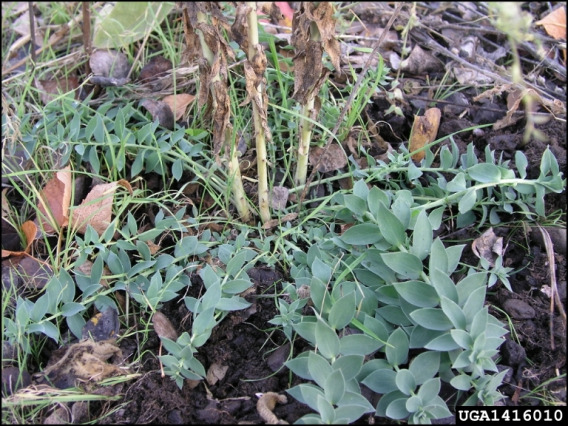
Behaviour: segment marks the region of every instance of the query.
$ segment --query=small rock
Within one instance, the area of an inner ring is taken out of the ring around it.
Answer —
[[[566,228],[554,227],[546,227],[546,231],[547,231],[550,237],[553,247],[555,253],[559,253],[565,256],[566,254],[566,248],[567,232]],[[544,240],[541,231],[536,227],[532,227],[530,235],[532,240],[538,244],[542,247],[545,247]]]
[[[517,319],[530,319],[534,318],[536,314],[534,309],[524,301],[517,299],[507,299],[503,304],[504,309],[512,318]]]
[[[507,340],[501,347],[500,351],[503,357],[503,362],[507,365],[512,367],[516,367],[521,364],[525,362],[526,352],[524,348],[515,342],[511,340]]]
[[[184,424],[184,421],[179,410],[175,409],[168,414],[168,422],[172,424]]]
[[[287,343],[280,347],[271,354],[267,359],[267,363],[271,370],[275,372],[281,369],[284,363],[287,359],[290,352],[290,345],[291,344]]]

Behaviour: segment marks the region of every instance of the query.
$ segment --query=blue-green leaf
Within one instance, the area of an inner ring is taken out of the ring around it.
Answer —
[[[358,245],[362,245],[373,244],[378,242],[383,239],[379,226],[375,224],[371,223],[362,223],[353,226],[346,230],[341,236],[341,240],[347,244]]]
[[[351,355],[345,355],[338,358],[332,365],[332,369],[337,370],[341,370],[345,381],[347,382],[354,378],[358,375],[361,370],[363,364],[364,358],[364,354],[353,354]]]
[[[329,324],[333,329],[340,330],[350,323],[354,316],[356,307],[355,304],[355,293],[356,292],[352,291],[345,295],[335,302],[329,312],[328,320]]]
[[[398,328],[390,335],[387,341],[388,344],[385,349],[386,355],[388,361],[390,365],[396,366],[401,365],[407,362],[408,357],[409,345],[409,340],[407,334],[400,328]]]
[[[496,165],[488,163],[479,163],[467,169],[469,176],[474,180],[481,183],[495,183],[500,181],[501,177],[501,173],[499,169]]]
[[[344,355],[367,355],[372,353],[380,348],[385,345],[373,338],[363,334],[352,334],[344,336],[340,339],[340,353]]]
[[[433,232],[431,224],[426,212],[423,208],[418,215],[412,236],[412,244],[410,252],[416,256],[421,260],[423,260],[429,255],[433,240]]]
[[[441,309],[433,308],[424,308],[413,311],[410,315],[411,317],[418,324],[427,329],[444,331],[452,328],[452,324]]]
[[[235,311],[245,309],[251,306],[251,303],[247,301],[241,297],[237,296],[234,296],[230,298],[225,297],[221,297],[218,301],[215,308],[220,311]]]
[[[379,208],[379,226],[381,233],[386,241],[397,247],[403,243],[406,237],[405,228],[401,222],[384,204],[380,203]]]
[[[81,312],[86,309],[85,306],[79,303],[73,302],[66,302],[61,308],[61,312],[65,317],[69,317]]]
[[[366,386],[375,392],[385,394],[399,389],[398,388],[396,382],[396,372],[391,369],[377,369],[367,376],[361,383]]]
[[[409,369],[412,372],[416,382],[416,385],[420,385],[435,376],[439,369],[440,359],[440,352],[430,351],[426,351],[416,356],[410,364]]]
[[[336,404],[342,399],[345,392],[345,380],[341,370],[334,370],[326,379],[323,387],[326,398],[331,404]]]
[[[420,307],[433,307],[437,306],[440,300],[438,295],[434,287],[422,281],[407,281],[405,282],[395,283],[393,286],[397,293],[405,300],[413,305]]]
[[[310,351],[308,355],[308,368],[309,374],[318,385],[323,388],[327,379],[333,371],[329,363],[325,358],[318,354],[314,352]]]
[[[224,293],[231,294],[238,294],[243,292],[249,288],[253,286],[253,284],[250,280],[246,279],[234,279],[224,283],[221,288]]]
[[[334,330],[328,325],[319,318],[316,325],[315,334],[317,346],[319,350],[323,356],[329,359],[334,358],[339,354],[340,346],[340,342],[339,338]]]
[[[406,397],[404,398],[400,398],[393,401],[389,404],[386,410],[386,416],[392,419],[399,420],[404,419],[410,415],[410,414],[406,408],[406,401],[409,399]]]
[[[402,252],[393,252],[391,253],[385,253],[381,254],[381,258],[388,267],[405,278],[413,280],[418,278],[423,270],[423,266],[421,260],[413,254]]]
[[[458,304],[442,295],[441,300],[441,307],[444,313],[452,323],[456,329],[460,329],[465,330],[467,322],[466,317],[461,309]]]
[[[416,381],[414,376],[412,372],[407,369],[400,369],[396,374],[395,381],[399,390],[405,394],[410,396],[414,391],[416,387]]]

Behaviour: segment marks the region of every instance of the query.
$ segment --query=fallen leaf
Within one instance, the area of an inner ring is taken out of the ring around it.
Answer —
[[[542,19],[536,22],[536,25],[542,25],[548,34],[555,39],[561,39],[566,40],[566,10],[565,5],[551,12],[546,16]]]
[[[415,75],[421,76],[435,72],[441,72],[444,68],[443,63],[431,54],[423,49],[417,44],[413,49],[407,59],[403,60],[400,64],[400,68],[406,72]]]
[[[148,111],[149,111],[153,119],[154,120],[158,119],[159,124],[165,128],[171,130],[174,128],[174,116],[172,110],[168,104],[162,101],[158,101],[150,99],[145,99],[140,102],[140,106],[144,107]]]
[[[46,105],[54,99],[63,94],[71,91],[75,91],[79,86],[79,82],[78,78],[74,76],[71,76],[67,78],[47,80],[36,80],[36,87],[41,91],[40,96],[43,104]],[[77,91],[74,97],[77,97],[78,93]]]
[[[430,108],[425,112],[424,116],[415,116],[415,118],[411,132],[409,144],[409,152],[414,152],[420,150],[412,155],[412,159],[418,162],[422,160],[425,156],[424,146],[434,141],[437,135],[441,116],[441,111],[437,108]]]
[[[320,147],[314,147],[310,149],[309,158],[309,163],[313,166],[315,166],[323,155],[321,162],[319,163],[318,172],[325,173],[340,169],[347,165],[347,158],[341,146],[336,144],[331,144],[324,154],[324,148]]]
[[[29,40],[31,34],[29,13],[24,13],[15,20],[13,22],[10,26],[10,29],[20,35],[25,37]],[[35,40],[37,47],[43,47],[44,32],[39,29],[44,25],[43,19],[35,17]]]
[[[498,237],[493,233],[493,228],[490,228],[481,235],[481,236],[475,239],[472,244],[472,251],[478,258],[487,260],[491,266],[494,266],[498,256],[502,256],[504,254],[503,241],[503,237]]]
[[[216,383],[224,378],[228,369],[228,365],[221,365],[217,363],[213,363],[210,367],[207,372],[206,379],[210,386],[217,384]]]
[[[40,224],[40,229],[47,233],[51,233],[68,225],[69,219],[68,215],[71,198],[72,175],[69,165],[56,174],[46,185],[40,193],[38,209],[41,214],[37,217]]]
[[[195,95],[185,94],[178,94],[174,95],[166,96],[162,101],[168,105],[173,113],[176,122],[182,119],[190,103],[195,99]]]
[[[153,57],[142,69],[139,75],[139,81],[142,83],[146,83],[166,73],[172,69],[172,65],[171,61],[160,55],[159,56]]]
[[[177,341],[178,337],[178,334],[175,328],[166,316],[160,311],[156,311],[153,315],[152,320],[153,325],[157,335],[160,337],[164,337],[173,341]]]
[[[126,55],[120,52],[112,50],[98,50],[91,54],[89,64],[93,75],[90,79],[92,83],[100,85],[104,87],[111,86],[120,86],[125,84],[129,81],[127,78],[130,68]]]
[[[535,100],[538,99],[538,94],[532,89],[528,89],[522,90],[517,88],[512,90],[508,93],[507,100],[507,106],[508,110],[506,115],[501,119],[495,122],[493,126],[493,130],[500,130],[514,124],[523,118],[522,114],[515,117],[514,118],[514,114],[518,109],[522,100],[527,96],[532,96]]]
[[[282,223],[291,222],[291,221],[296,219],[298,215],[298,214],[294,212],[295,213],[290,213],[280,218],[274,219],[267,221],[263,224],[263,229],[267,229],[267,230],[275,227],[281,224]]]
[[[152,58],[142,69],[137,80],[142,84],[148,85],[152,91],[160,91],[165,89],[171,85],[172,81],[170,72],[172,68],[172,62],[160,55]]]
[[[126,188],[132,193],[132,189],[127,181],[121,179],[120,181],[96,185],[89,193],[81,205],[74,209],[72,215],[72,225],[79,233],[84,234],[88,225],[91,225],[99,235],[102,235],[109,225],[111,221],[113,200],[115,192],[118,186],[122,186]]]
[[[29,288],[38,289],[44,288],[53,275],[53,270],[47,263],[30,256],[25,256],[20,261],[16,268],[22,280],[23,285]]]
[[[288,198],[289,191],[288,188],[280,186],[276,186],[272,188],[270,200],[272,208],[276,210],[281,210],[285,209]]]

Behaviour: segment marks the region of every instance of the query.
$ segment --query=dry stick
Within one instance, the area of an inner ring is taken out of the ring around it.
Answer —
[[[91,22],[90,7],[90,3],[86,1],[82,1],[83,24],[82,28],[83,34],[83,39],[84,47],[86,55],[89,59],[92,51],[90,31],[91,33]],[[89,75],[91,71],[89,61],[86,62],[85,74]]]
[[[35,32],[35,22],[33,10],[33,1],[32,3],[31,1],[27,3],[29,4],[28,8],[29,20],[30,29],[31,49],[31,56],[33,64],[33,67],[35,67],[36,59],[37,59],[35,49],[36,45]]]
[[[396,18],[399,14],[404,3],[399,2],[394,11],[386,26],[383,30],[358,77],[355,85],[338,119],[336,124],[331,133],[316,164],[314,166],[301,194],[298,205],[298,211],[301,210],[302,203],[306,196],[310,186],[325,155],[334,140],[344,118],[352,103],[363,80],[365,75],[371,64],[373,57],[377,54],[379,47],[382,43]]]
[[[422,42],[425,48],[436,51],[441,54],[454,60],[465,67],[489,77],[500,83],[510,85],[514,84],[512,80],[494,72],[482,68],[469,62],[448,50],[441,45],[429,36],[426,36],[418,31],[412,34]],[[553,101],[548,93],[541,88],[525,81],[524,80],[522,86],[523,86],[533,89],[545,100],[551,102]]]
[[[43,51],[50,48],[62,39],[69,31],[72,25],[74,25],[81,21],[83,15],[79,15],[67,23],[62,25],[60,29],[50,37],[48,43],[39,49],[32,52],[39,56]],[[28,61],[32,56],[31,54],[16,63],[6,70],[2,70],[2,76],[3,76],[15,70]],[[36,47],[32,46],[32,50]]]
[[[566,328],[566,313],[563,307],[558,293],[555,269],[555,262],[553,246],[550,236],[547,230],[537,223],[537,225],[542,235],[546,250],[548,259],[550,279],[551,283],[550,308],[549,326],[551,343],[551,348],[555,350],[553,331],[553,327],[554,301],[556,305],[563,319],[564,324],[564,328]]]

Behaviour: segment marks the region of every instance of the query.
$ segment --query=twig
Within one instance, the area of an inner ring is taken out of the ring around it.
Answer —
[[[82,18],[81,13],[79,15],[67,23],[62,25],[60,29],[50,37],[49,42],[39,49],[34,51],[29,55],[19,61],[6,70],[2,70],[2,76],[10,73],[18,68],[32,58],[33,58],[33,54],[38,55],[44,51],[50,48],[58,42],[68,33],[72,26],[80,22]],[[32,45],[32,50],[35,49],[35,45]]]
[[[35,30],[35,22],[33,8],[33,1],[32,3],[31,1],[27,3],[29,4],[28,8],[29,20],[30,29],[31,51],[31,56],[33,65],[31,66],[35,66],[36,60],[37,59],[35,49],[36,45]]]
[[[566,328],[566,324],[567,318],[558,293],[556,275],[554,252],[553,244],[548,231],[539,224],[537,225],[542,235],[546,250],[548,259],[551,285],[549,324],[551,344],[551,349],[555,350],[553,331],[553,325],[554,305],[555,301],[558,309],[563,320],[564,328]]]
[[[348,110],[349,110],[358,90],[364,79],[365,75],[371,64],[373,59],[376,55],[380,46],[387,35],[394,21],[405,3],[399,2],[396,7],[392,15],[377,41],[362,70],[361,71],[349,97],[337,120],[337,122],[330,135],[317,162],[313,167],[312,171],[306,183],[298,203],[298,211],[301,210],[302,203],[306,196],[310,186],[325,155],[334,140]]]
[[[443,55],[452,59],[465,67],[473,70],[479,73],[489,77],[502,84],[513,84],[512,80],[496,73],[488,70],[483,69],[480,67],[467,61],[445,48],[429,36],[419,31],[413,32],[413,36],[419,40],[425,48],[433,50]],[[524,81],[524,86],[525,86],[534,90],[544,99],[551,102],[550,94],[541,88]],[[429,28],[423,27],[427,30]]]
[[[86,55],[89,59],[92,51],[91,40],[91,23],[90,6],[90,2],[84,1],[82,2],[83,24],[82,28],[83,34],[83,42]],[[91,71],[89,61],[87,61],[85,67],[85,74],[89,75]]]

